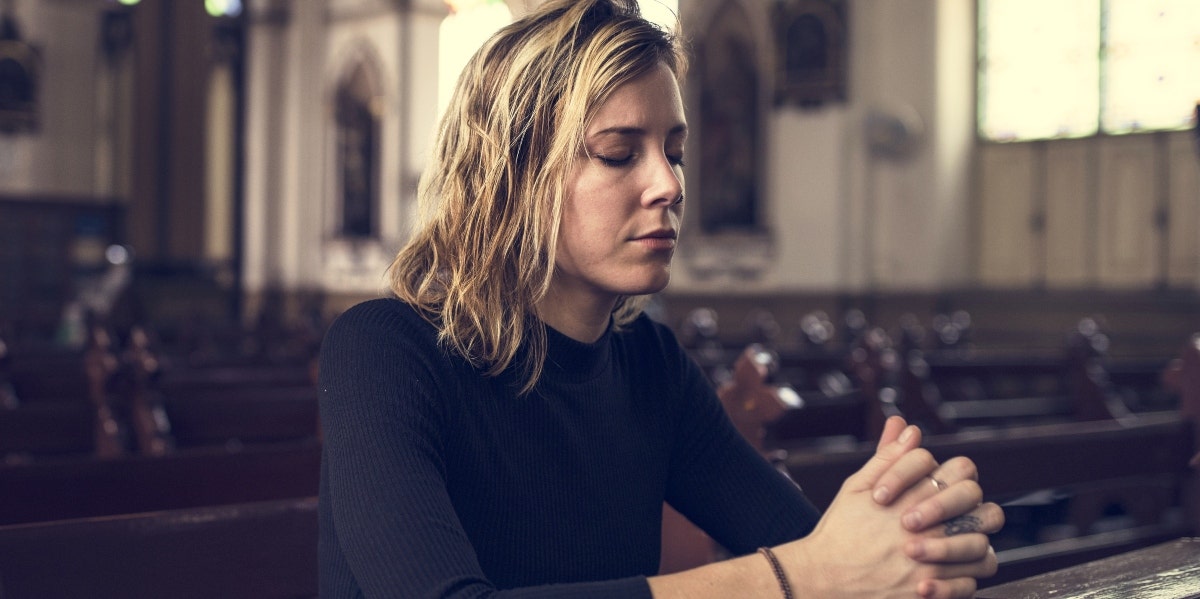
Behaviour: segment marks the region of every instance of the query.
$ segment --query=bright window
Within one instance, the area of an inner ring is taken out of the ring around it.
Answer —
[[[678,10],[678,0],[638,0],[639,8],[646,19],[659,25],[670,32],[676,30]]]
[[[441,23],[439,34],[438,115],[444,113],[461,72],[471,57],[491,35],[512,21],[512,15],[504,0],[445,0],[452,13]]]
[[[1100,131],[1111,134],[1188,128],[1200,95],[1200,3],[1195,0],[979,0],[978,127],[982,138],[1003,141],[1091,136]]]
[[[439,36],[438,115],[443,114],[461,72],[471,57],[491,35],[512,21],[512,15],[504,0],[444,0],[452,13],[441,23]],[[669,30],[675,30],[678,0],[639,0],[639,7],[645,17]]]

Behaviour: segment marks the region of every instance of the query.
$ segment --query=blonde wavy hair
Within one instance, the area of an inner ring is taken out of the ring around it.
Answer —
[[[423,218],[419,227],[389,268],[390,289],[401,299],[419,308],[439,330],[439,342],[493,377],[515,366],[525,375],[521,394],[531,390],[541,374],[547,351],[545,331],[534,310],[549,288],[553,276],[566,179],[581,148],[587,126],[599,108],[618,87],[663,63],[681,80],[687,63],[677,37],[642,18],[635,0],[550,0],[523,18],[500,30],[475,54],[463,71],[438,130],[432,157],[421,178],[417,197]],[[622,297],[614,308],[613,321],[618,327],[633,320],[644,306],[646,297]]]

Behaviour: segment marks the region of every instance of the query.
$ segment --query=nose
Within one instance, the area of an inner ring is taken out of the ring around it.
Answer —
[[[649,175],[650,181],[645,191],[643,203],[648,206],[655,206],[660,205],[673,206],[679,203],[683,196],[683,182],[682,167],[677,167],[666,155],[662,155],[653,161]]]

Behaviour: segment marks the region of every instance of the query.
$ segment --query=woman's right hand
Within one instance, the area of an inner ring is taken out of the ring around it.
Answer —
[[[1003,514],[992,503],[980,506],[978,497],[950,498],[947,519],[970,513],[981,521],[976,531],[948,536],[943,528],[935,526],[913,531],[905,527],[901,519],[912,507],[942,491],[928,480],[938,465],[928,451],[919,448],[920,431],[894,416],[887,424],[875,455],[863,468],[848,478],[813,532],[805,538],[774,548],[794,589],[804,589],[798,596],[883,598],[920,596],[952,599],[971,597],[976,589],[975,579],[993,575],[997,564],[985,533],[996,531],[1003,523]],[[881,477],[890,472],[889,481],[904,480],[910,487],[889,493],[895,500],[880,502],[876,494]],[[922,561],[911,556],[912,547],[920,547],[928,555],[938,555],[937,561]],[[898,479],[895,471],[904,472]]]

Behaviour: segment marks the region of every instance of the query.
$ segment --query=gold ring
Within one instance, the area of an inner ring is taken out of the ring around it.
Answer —
[[[935,477],[929,476],[930,480],[933,485],[938,491],[942,491],[948,487],[948,484],[941,480]]]

